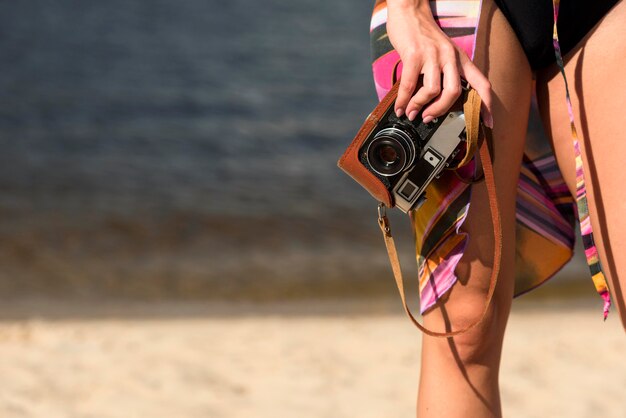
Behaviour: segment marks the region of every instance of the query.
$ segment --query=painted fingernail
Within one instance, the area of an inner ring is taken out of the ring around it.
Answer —
[[[412,121],[414,120],[418,112],[415,110],[414,110],[410,112],[408,116],[408,119]]]
[[[429,115],[429,116],[424,117],[423,119],[423,123],[427,124],[428,123],[432,121],[433,119],[433,117]]]
[[[395,113],[398,118],[400,118],[404,113],[404,109],[400,108],[396,109]]]

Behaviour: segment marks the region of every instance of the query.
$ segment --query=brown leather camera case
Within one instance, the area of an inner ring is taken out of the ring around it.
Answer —
[[[383,183],[373,174],[363,166],[359,159],[358,153],[364,141],[365,141],[389,108],[395,101],[397,96],[399,85],[397,81],[388,93],[368,116],[355,137],[338,162],[338,166],[360,184],[378,201],[383,203],[388,207],[392,208],[392,199],[391,195]]]

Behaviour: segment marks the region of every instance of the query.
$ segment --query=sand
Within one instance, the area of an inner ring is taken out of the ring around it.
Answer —
[[[0,324],[0,417],[234,417],[413,417],[417,385],[420,335],[400,312],[397,300],[386,302],[338,302],[253,305],[159,303],[97,306],[34,302],[4,304]],[[598,307],[532,306],[515,304],[505,343],[501,382],[506,417],[626,417],[626,339],[616,315],[603,324]]]

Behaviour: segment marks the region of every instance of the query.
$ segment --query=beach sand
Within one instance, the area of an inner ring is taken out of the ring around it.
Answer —
[[[420,334],[402,314],[398,300],[385,301],[290,302],[259,305],[238,303],[121,303],[99,304],[38,301],[3,303],[0,325],[0,417],[229,417],[413,417],[419,371]],[[599,305],[571,308],[577,304],[515,303],[506,337],[501,376],[501,385],[505,417],[626,417],[626,340],[616,314],[603,324]]]

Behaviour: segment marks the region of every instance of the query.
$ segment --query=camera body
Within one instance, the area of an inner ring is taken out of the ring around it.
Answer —
[[[448,167],[454,167],[455,158],[464,149],[461,145],[465,140],[465,131],[466,127],[464,113],[460,110],[454,110],[428,123],[422,122],[421,111],[413,122],[404,116],[398,118],[390,106],[363,142],[358,151],[359,162],[369,171],[387,188],[396,206],[404,212],[408,212],[419,207],[425,200],[424,191],[431,181],[440,175],[442,170]]]
[[[394,106],[400,84],[398,80],[367,117],[352,141],[338,161],[338,166],[368,191],[375,199],[386,207],[392,208],[396,206],[406,213],[419,207],[426,200],[425,191],[429,184],[446,169],[455,170],[469,163],[475,152],[478,141],[480,99],[477,92],[461,77],[462,92],[455,102],[445,114],[427,123],[423,123],[421,110],[412,122],[405,116],[397,117],[394,111]],[[470,112],[468,117],[464,110]]]

